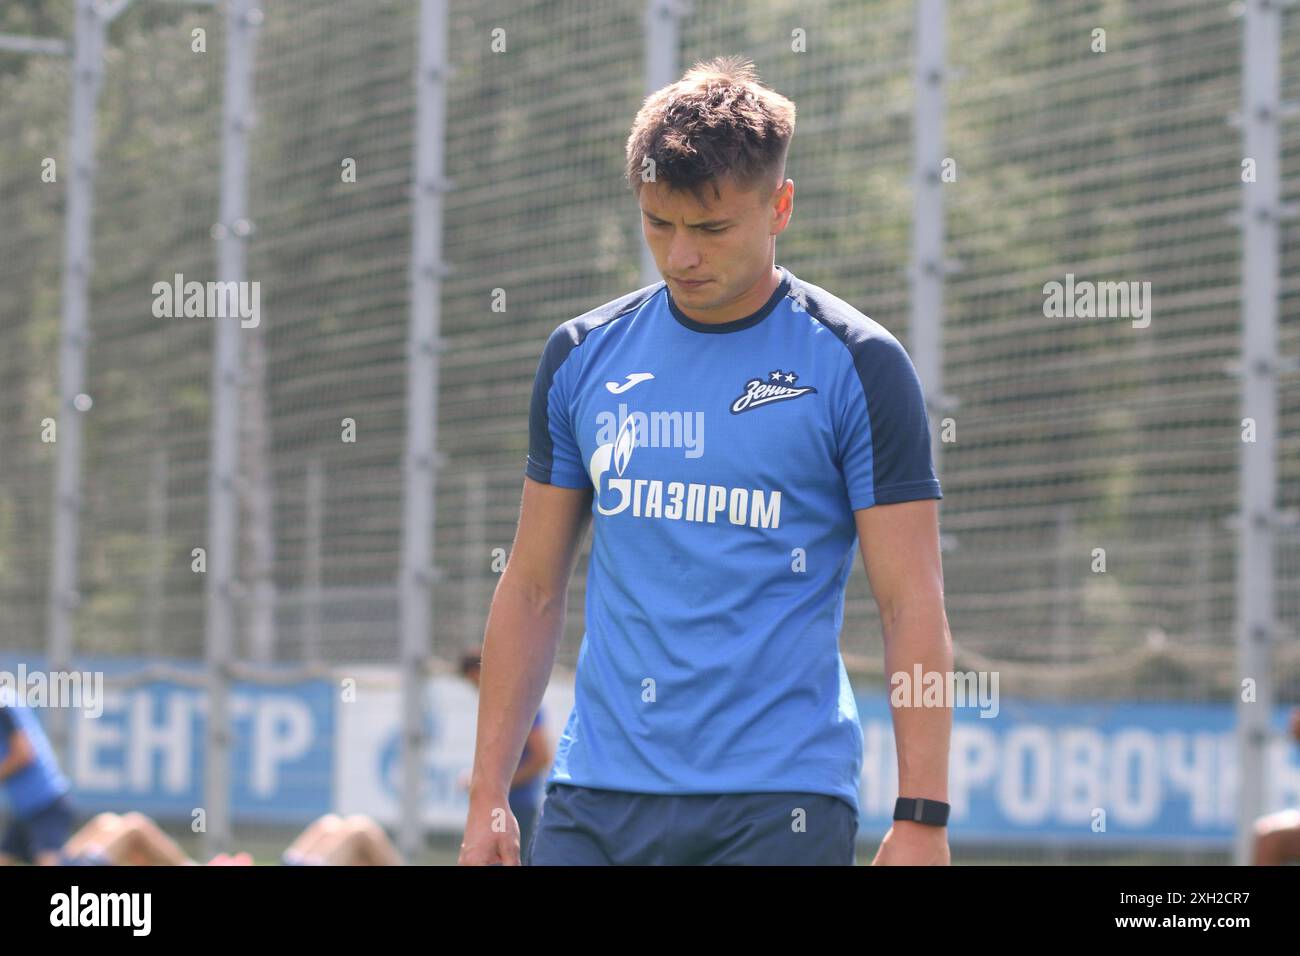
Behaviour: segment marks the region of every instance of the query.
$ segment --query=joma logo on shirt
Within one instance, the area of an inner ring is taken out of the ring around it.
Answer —
[[[781,492],[760,489],[730,488],[721,485],[623,477],[637,442],[637,419],[629,418],[624,422],[614,442],[599,445],[591,457],[589,471],[597,498],[597,509],[601,515],[612,516],[632,508],[632,516],[715,523],[723,513],[731,524],[774,529],[779,527]],[[609,493],[617,493],[619,499],[612,507],[606,507],[605,501]],[[605,478],[612,466],[616,477]],[[607,482],[608,494],[603,490]]]
[[[731,404],[731,413],[736,414],[770,403],[792,399],[817,391],[816,387],[791,387],[798,377],[795,372],[769,371],[769,381],[765,383],[757,378],[749,380],[746,384],[744,393]]]

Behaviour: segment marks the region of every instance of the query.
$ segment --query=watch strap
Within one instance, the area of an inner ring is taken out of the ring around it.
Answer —
[[[893,819],[911,821],[933,826],[943,827],[947,825],[951,805],[941,801],[918,798],[899,797],[896,802]]]

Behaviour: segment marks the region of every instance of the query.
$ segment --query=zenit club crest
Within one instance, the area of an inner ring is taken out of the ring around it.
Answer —
[[[770,372],[768,382],[755,378],[748,381],[745,386],[744,393],[731,404],[730,409],[733,414],[738,414],[766,404],[793,399],[817,391],[813,386],[793,387],[799,376],[792,371],[775,370]]]

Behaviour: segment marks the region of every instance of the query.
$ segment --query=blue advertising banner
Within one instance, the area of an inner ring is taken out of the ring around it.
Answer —
[[[1079,846],[1154,845],[1227,849],[1231,846],[1237,786],[1235,712],[1230,704],[1085,701],[1056,704],[1001,698],[993,708],[956,707],[950,758],[950,842],[1058,843]],[[374,667],[357,698],[344,703],[335,681],[318,680],[281,684],[236,683],[233,688],[232,809],[237,822],[302,824],[326,812],[366,813],[388,824],[397,819],[393,746],[400,712],[395,670]],[[75,713],[68,773],[81,811],[136,809],[161,819],[188,821],[202,804],[206,711],[205,688],[187,680],[120,683],[111,676],[137,672],[149,662],[136,659],[80,659],[79,669],[109,676],[92,717],[88,704]],[[472,763],[475,702],[473,694],[449,678],[430,683],[435,733],[430,759],[431,785],[424,823],[436,829],[453,829],[463,822],[464,796],[454,784]],[[897,783],[894,731],[886,696],[881,691],[857,697],[863,728],[862,835],[876,840],[890,825]],[[1270,810],[1300,806],[1300,748],[1286,736],[1287,707],[1273,714],[1267,805]],[[0,653],[0,684],[43,667],[41,657]],[[571,706],[572,688],[558,683],[548,691],[549,727],[558,729]],[[187,661],[172,665],[201,676],[203,662]]]
[[[101,683],[102,699],[87,691],[85,703],[73,711],[71,751],[64,771],[73,782],[73,799],[81,812],[137,810],[159,819],[190,821],[195,810],[202,808],[206,721],[206,690],[198,683],[163,681],[120,684],[111,679]],[[298,824],[331,810],[335,739],[334,684],[323,679],[277,685],[234,683],[231,696],[232,744],[232,813],[237,821]],[[76,664],[80,672],[109,676],[139,672],[148,662],[140,660],[82,658]],[[0,655],[0,669],[12,682],[23,673],[30,693],[44,662],[39,657]],[[172,666],[201,675],[202,662],[172,662]],[[48,727],[49,714],[38,711],[41,722]]]
[[[1224,703],[1167,703],[1080,701],[1062,705],[1001,699],[995,710],[955,707],[950,762],[950,843],[983,840],[1109,845],[1117,843],[1230,848],[1235,819],[1237,777],[1234,707]],[[864,766],[861,791],[864,832],[883,832],[890,825],[897,783],[894,731],[884,692],[857,698],[864,734]],[[1285,735],[1287,708],[1278,708],[1272,717],[1276,736],[1269,751],[1269,810],[1300,805],[1300,748]]]

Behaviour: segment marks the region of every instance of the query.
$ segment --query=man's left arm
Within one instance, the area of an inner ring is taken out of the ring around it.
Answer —
[[[882,619],[885,665],[891,691],[894,686],[893,675],[903,674],[911,687],[916,666],[924,674],[938,673],[946,679],[952,668],[952,647],[943,598],[943,580],[940,554],[937,499],[924,499],[872,506],[854,511],[859,542],[869,582]],[[891,707],[898,762],[899,795],[948,802],[948,772],[952,714],[946,693],[941,706],[913,706]],[[946,828],[909,821],[894,821],[872,864],[923,865],[951,863]]]

